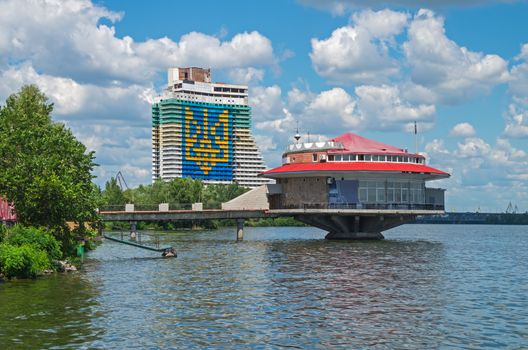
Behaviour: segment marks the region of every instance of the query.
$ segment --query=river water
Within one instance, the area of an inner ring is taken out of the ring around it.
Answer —
[[[203,232],[178,232],[164,235],[161,243],[177,247],[178,259],[164,259],[154,253],[108,241],[87,256],[81,273],[60,274],[31,281],[19,281],[0,284],[0,349],[101,349],[282,348],[318,348],[441,349],[528,348],[528,226],[405,225],[385,232],[386,240],[378,242],[330,242],[323,239],[325,233],[315,228],[246,228],[244,242],[235,242],[234,228]]]

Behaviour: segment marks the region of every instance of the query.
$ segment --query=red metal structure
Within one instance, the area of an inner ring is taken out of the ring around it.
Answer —
[[[16,220],[16,214],[13,206],[0,196],[0,223],[3,222],[15,222]]]

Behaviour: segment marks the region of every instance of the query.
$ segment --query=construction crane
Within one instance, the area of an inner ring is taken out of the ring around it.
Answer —
[[[126,189],[130,189],[129,188],[121,171],[118,171],[116,175],[116,179],[122,191],[124,191],[126,186]]]
[[[510,214],[516,214],[518,211],[518,209],[517,205],[512,205],[511,201],[510,201],[505,212],[505,213]]]

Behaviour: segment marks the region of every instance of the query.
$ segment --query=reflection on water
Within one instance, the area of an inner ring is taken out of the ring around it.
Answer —
[[[323,240],[324,232],[311,228],[247,228],[244,242],[234,242],[234,229],[205,232],[181,232],[162,236],[163,243],[176,246],[178,259],[162,259],[151,253],[107,241],[90,255],[81,274],[59,276],[33,281],[0,285],[0,345],[17,345],[21,348],[201,348],[205,347],[332,348],[454,348],[520,348],[528,346],[528,239],[522,227],[481,226],[407,225],[390,231],[383,242],[331,242]]]

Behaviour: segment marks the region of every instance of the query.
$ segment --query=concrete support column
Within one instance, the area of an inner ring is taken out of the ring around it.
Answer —
[[[377,214],[372,215],[359,215],[351,216],[340,214],[306,214],[295,216],[298,220],[305,223],[329,231],[325,238],[335,240],[379,240],[384,238],[381,232],[414,220],[415,215],[399,215],[389,216]]]
[[[237,219],[236,221],[237,225],[236,227],[237,241],[243,240],[243,233],[244,219]]]

